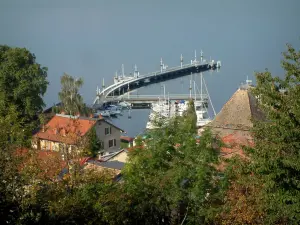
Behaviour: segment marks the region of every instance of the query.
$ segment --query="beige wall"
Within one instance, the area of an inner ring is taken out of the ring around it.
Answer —
[[[40,146],[41,150],[46,150],[59,151],[59,143],[57,142],[55,142],[47,140],[33,140],[32,143],[32,148],[37,149],[38,149],[38,142],[40,142]]]
[[[120,141],[121,131],[115,127],[106,122],[102,120],[98,121],[97,122],[95,128],[96,129],[96,133],[99,139],[103,142],[104,146],[104,153],[113,153],[119,151],[120,151]],[[41,150],[46,150],[59,151],[60,146],[60,143],[46,140],[40,140],[40,146]],[[113,139],[117,140],[115,142],[116,146],[109,147],[109,140],[115,140]],[[32,142],[32,147],[36,149],[38,148],[37,140]],[[111,133],[106,135],[105,134],[105,128],[111,128]]]
[[[57,153],[60,149],[60,146],[62,143],[50,141],[48,140],[38,140],[40,143],[40,147],[41,149],[39,150],[52,151],[57,151]],[[38,147],[37,141],[32,141],[32,147],[35,149],[39,148]],[[68,148],[69,152],[72,152],[70,151],[76,147],[72,145],[68,145]]]
[[[100,140],[103,141],[104,147],[104,152],[116,152],[120,150],[120,141],[121,131],[108,123],[102,120],[98,121],[97,122],[96,127],[95,125],[97,135]],[[112,139],[116,139],[116,146],[110,147],[109,146],[109,140],[114,140]],[[111,126],[111,134],[105,135],[105,128],[110,128]]]
[[[127,161],[128,155],[127,157],[127,152],[123,150],[123,151],[113,157],[108,160],[109,161],[118,161],[126,163]]]

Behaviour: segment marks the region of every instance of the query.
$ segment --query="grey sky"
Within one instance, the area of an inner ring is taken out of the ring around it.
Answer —
[[[248,75],[253,78],[253,71],[261,71],[266,68],[278,75],[282,73],[280,66],[281,52],[285,50],[285,43],[290,42],[298,49],[300,42],[299,16],[300,0],[205,0],[183,1],[171,0],[167,1],[157,0],[144,1],[140,0],[107,1],[101,0],[96,1],[88,0],[81,1],[71,0],[0,0],[0,44],[29,48],[37,57],[37,61],[49,69],[48,76],[50,83],[45,100],[49,106],[58,100],[57,94],[60,88],[60,76],[65,72],[75,76],[82,76],[85,82],[82,93],[86,102],[91,103],[94,98],[96,88],[104,77],[107,83],[111,83],[115,72],[124,62],[126,72],[131,72],[133,66],[136,62],[141,73],[151,72],[159,68],[160,56],[170,66],[179,65],[179,59],[181,52],[186,62],[192,60],[194,49],[203,50],[207,58],[211,57],[217,60],[221,60],[223,65],[219,73],[205,74],[212,99],[215,103],[218,111]],[[169,92],[176,92],[178,83],[172,81],[168,84]]]

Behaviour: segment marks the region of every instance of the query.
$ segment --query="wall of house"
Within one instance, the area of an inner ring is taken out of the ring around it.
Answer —
[[[55,142],[47,140],[40,140],[40,144],[41,150],[59,151],[59,143],[57,142]]]
[[[47,151],[57,151],[57,152],[61,150],[61,145],[62,143],[46,140],[40,139],[41,140],[33,141],[32,142],[32,148],[37,149],[38,149],[38,141],[40,144],[40,150]],[[68,145],[68,151],[70,152],[76,148],[74,145]]]
[[[95,127],[98,138],[103,142],[104,146],[103,145],[104,151],[103,149],[104,153],[111,153],[116,152],[120,150],[120,143],[121,131],[115,127],[106,122],[102,120],[101,121],[97,121],[97,123]],[[109,147],[109,141],[114,139],[117,141],[112,141],[115,142],[115,146],[114,143],[113,144],[113,146]],[[110,134],[105,134],[105,128],[107,128],[112,131],[111,132]]]
[[[126,163],[127,161],[128,155],[127,157],[127,153],[124,149],[123,151],[113,157],[108,160],[109,161],[118,161]]]

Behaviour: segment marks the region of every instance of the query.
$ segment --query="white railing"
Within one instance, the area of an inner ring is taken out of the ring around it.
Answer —
[[[163,96],[159,95],[131,95],[123,94],[125,95],[117,96],[107,96],[106,100],[117,99],[132,99],[136,100],[143,99],[141,100],[156,99],[163,99]],[[189,94],[172,94],[171,96],[170,94],[168,98],[173,99],[186,99],[190,97],[190,96]],[[206,94],[202,94],[202,99],[207,99],[208,97],[208,95]],[[201,99],[201,94],[197,94],[196,96],[196,99]],[[194,98],[195,98],[195,97],[194,93],[191,97]]]
[[[172,67],[172,68],[161,71],[157,71],[149,73],[144,75],[140,75],[139,77],[125,80],[113,84],[104,89],[100,94],[101,95],[106,95],[105,92],[110,91],[115,88],[115,89],[132,82],[147,78],[154,76],[161,75],[170,72],[186,68],[189,68],[201,65],[210,65],[213,63],[211,62],[207,62],[205,63],[199,63],[187,64],[180,66]],[[107,95],[106,97],[108,97]]]

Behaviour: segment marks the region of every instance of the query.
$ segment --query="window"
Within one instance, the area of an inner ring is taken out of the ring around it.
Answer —
[[[51,142],[50,141],[46,141],[46,149],[44,150],[50,150],[51,148]]]
[[[107,135],[111,134],[111,127],[107,127],[109,128],[105,128],[105,135]]]
[[[109,148],[116,146],[116,139],[111,139],[113,140],[109,140],[108,144]]]

